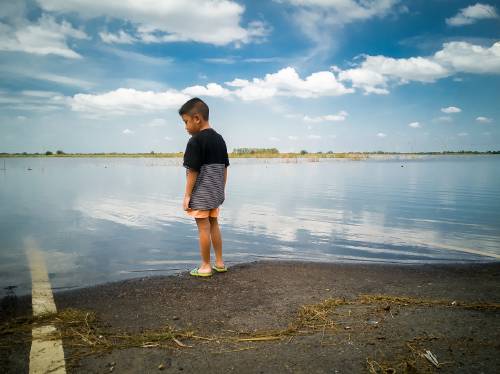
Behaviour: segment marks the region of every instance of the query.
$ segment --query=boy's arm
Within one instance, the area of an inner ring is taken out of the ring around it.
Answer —
[[[227,178],[227,167],[225,167],[224,172],[224,189],[225,189]]]
[[[186,186],[184,199],[183,204],[183,210],[187,210],[189,206],[189,202],[191,197],[192,191],[194,187],[199,172],[193,169],[188,169],[188,171],[186,181]]]

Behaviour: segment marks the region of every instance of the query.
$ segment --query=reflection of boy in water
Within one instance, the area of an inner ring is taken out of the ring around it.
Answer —
[[[190,274],[196,276],[211,276],[213,270],[220,272],[227,271],[222,258],[222,240],[217,218],[219,211],[219,207],[225,199],[225,188],[229,163],[226,145],[223,137],[209,126],[209,109],[205,102],[198,98],[194,98],[186,102],[178,111],[184,121],[187,132],[192,135],[186,146],[183,164],[186,169],[187,179],[183,207],[187,214],[195,218],[198,227],[200,252],[202,263],[199,267],[192,270]],[[212,269],[210,262],[210,248],[212,242],[215,255],[215,265]]]

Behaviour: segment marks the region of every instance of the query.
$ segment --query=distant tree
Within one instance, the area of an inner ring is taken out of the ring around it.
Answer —
[[[151,151],[150,154],[155,154],[155,152],[153,151]]]
[[[300,153],[302,155],[304,155],[308,153],[306,150],[301,150]]]
[[[268,153],[274,154],[278,154],[279,150],[275,148],[235,148],[234,150],[233,148],[233,153],[242,154],[270,154]]]
[[[53,155],[53,152],[49,151],[47,151],[46,150],[45,155]]]
[[[60,155],[65,154],[65,152],[61,150],[57,150],[56,153],[56,154]]]
[[[330,150],[326,153],[329,154],[333,154],[334,152]]]
[[[21,154],[26,155],[27,155],[27,152],[24,152]]]

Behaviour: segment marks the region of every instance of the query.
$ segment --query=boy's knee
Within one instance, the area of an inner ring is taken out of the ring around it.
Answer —
[[[209,217],[209,221],[211,225],[217,224],[218,222],[217,217]]]

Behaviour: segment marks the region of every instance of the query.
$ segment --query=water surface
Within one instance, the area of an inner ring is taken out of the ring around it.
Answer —
[[[220,221],[223,235],[225,259],[229,265],[263,258],[323,261],[363,261],[413,263],[432,262],[464,262],[498,260],[500,253],[500,156],[441,156],[402,160],[331,160],[287,162],[281,160],[231,159],[225,202],[222,207]],[[180,159],[131,158],[7,158],[5,170],[0,170],[0,283],[1,287],[16,286],[16,293],[30,292],[30,279],[25,252],[30,248],[37,248],[45,252],[53,288],[76,287],[152,274],[169,274],[190,269],[199,263],[198,237],[195,222],[181,210],[185,181],[185,172]]]

